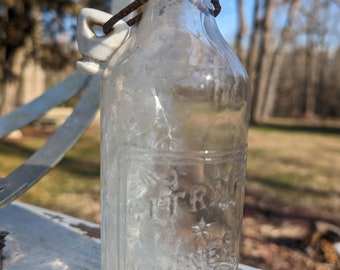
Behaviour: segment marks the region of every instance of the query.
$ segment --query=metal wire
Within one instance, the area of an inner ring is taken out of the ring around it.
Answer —
[[[103,26],[103,31],[106,35],[112,31],[115,24],[116,23],[131,13],[136,10],[147,2],[149,1],[147,0],[136,0],[124,8],[119,12],[110,18]],[[221,11],[221,6],[219,2],[219,0],[211,0],[212,5],[214,6],[214,10],[210,10],[212,14],[212,15],[216,17]],[[142,14],[143,13],[141,13],[136,16],[128,21],[127,24],[130,26],[135,24],[141,20]]]

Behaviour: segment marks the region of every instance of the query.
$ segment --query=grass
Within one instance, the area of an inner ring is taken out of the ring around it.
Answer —
[[[100,219],[100,208],[99,204],[100,198],[100,183],[99,176],[100,168],[99,133],[99,129],[92,127],[83,135],[77,143],[67,154],[59,164],[26,193],[20,197],[20,200],[36,205],[62,212],[99,223]],[[42,133],[25,135],[23,139],[12,141],[6,140],[0,142],[0,177],[3,177],[19,165],[37,149],[48,139],[48,134],[43,134]]]
[[[251,127],[249,133],[249,144],[247,174],[247,189],[265,196],[274,197],[287,205],[294,207],[302,207],[308,210],[326,217],[337,217],[340,206],[340,187],[339,183],[340,169],[340,129],[334,128],[314,128],[303,126],[282,126]],[[96,222],[100,221],[100,212],[99,149],[99,127],[91,127],[60,163],[37,184],[19,199],[23,201],[62,212]],[[47,138],[46,135],[26,134],[23,139],[14,141],[4,140],[0,142],[0,177],[3,177],[20,164],[31,154],[42,145]]]
[[[247,171],[248,179],[248,188],[265,195],[269,195],[278,199],[288,205],[301,207],[318,214],[321,214],[326,217],[337,218],[338,212],[340,208],[340,187],[339,183],[340,169],[340,151],[339,130],[335,129],[323,129],[293,128],[284,126],[281,128],[277,127],[252,127],[249,133],[249,151]]]

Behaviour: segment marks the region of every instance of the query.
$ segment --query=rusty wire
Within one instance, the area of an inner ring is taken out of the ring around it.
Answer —
[[[214,17],[217,17],[221,11],[221,9],[222,9],[220,4],[219,1],[220,0],[211,0],[212,5],[213,3],[214,9],[215,10],[211,10],[212,13]]]
[[[107,34],[113,30],[113,27],[117,22],[136,10],[147,2],[149,1],[147,0],[135,0],[116,14],[109,19],[103,26],[103,31],[106,35]],[[221,11],[221,6],[219,2],[219,0],[211,0],[212,5],[214,6],[214,10],[210,10],[211,14],[216,17]],[[142,17],[142,13],[139,14],[128,21],[126,22],[129,26],[133,25],[140,21],[141,17]]]

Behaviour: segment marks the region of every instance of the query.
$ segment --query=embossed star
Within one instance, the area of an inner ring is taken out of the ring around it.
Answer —
[[[206,223],[203,217],[202,217],[197,225],[195,225],[191,226],[191,230],[193,231],[195,235],[195,239],[197,240],[203,238],[206,240],[209,240],[210,236],[210,230],[213,224],[214,223]]]

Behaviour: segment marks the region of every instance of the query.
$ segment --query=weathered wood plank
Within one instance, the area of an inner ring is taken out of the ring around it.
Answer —
[[[98,77],[94,77],[90,82],[73,112],[66,121],[53,135],[46,143],[46,144],[37,151],[24,163],[5,178],[0,180],[0,209],[4,208],[9,203],[26,191],[61,160],[66,153],[76,142],[91,122],[99,107],[100,93],[100,82]]]
[[[99,225],[91,223],[52,211],[18,202],[14,202],[6,208],[0,212],[0,231],[8,231],[9,235],[6,238],[6,245],[3,251],[4,258],[3,263],[3,270],[25,270],[29,269],[40,270],[100,270],[100,252]],[[254,268],[243,265],[240,265],[238,270],[257,270]]]
[[[53,87],[45,92],[44,94],[30,102],[24,105],[19,107],[15,110],[4,116],[0,117],[0,138],[4,137],[11,132],[24,126],[37,119],[49,110],[54,107],[66,101],[72,97],[80,91],[87,83],[89,76],[78,71],[76,71],[62,82]]]
[[[58,213],[20,203],[15,203],[0,212],[0,230],[10,232],[6,239],[6,245],[3,251],[4,260],[3,261],[3,270],[25,270],[29,269],[42,270],[79,270],[91,270],[100,269],[100,244],[99,239],[95,239],[85,235],[81,230],[76,228],[80,221]],[[96,225],[81,221],[81,223],[91,228],[100,228]]]

